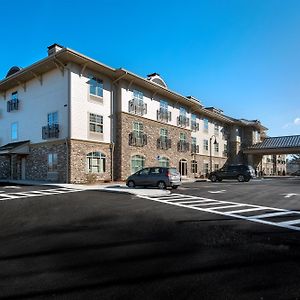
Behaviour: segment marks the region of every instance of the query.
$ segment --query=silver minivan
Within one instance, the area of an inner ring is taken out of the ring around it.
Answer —
[[[140,170],[137,172],[129,176],[126,181],[127,186],[132,188],[136,186],[155,186],[161,189],[164,189],[168,187],[175,189],[181,184],[181,177],[179,173],[176,168],[168,167],[149,167]]]

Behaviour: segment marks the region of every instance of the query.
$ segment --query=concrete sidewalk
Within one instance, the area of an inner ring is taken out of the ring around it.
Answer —
[[[106,191],[123,193],[127,193],[135,195],[154,196],[159,196],[166,195],[170,194],[170,190],[162,190],[155,188],[128,188],[124,182],[118,182],[88,185],[82,184],[77,184],[55,183],[39,181],[19,180],[0,180],[0,183],[6,183],[20,185],[46,186],[57,187],[63,187],[76,189],[81,190],[101,190]]]

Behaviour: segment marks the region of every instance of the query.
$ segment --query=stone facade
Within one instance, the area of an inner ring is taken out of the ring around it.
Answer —
[[[107,181],[111,181],[111,145],[107,143],[87,141],[77,140],[71,140],[69,145],[70,157],[70,166],[69,183],[90,183]],[[87,169],[87,154],[92,152],[100,152],[105,155],[105,173],[89,173]]]
[[[4,156],[0,156],[0,179],[6,179],[10,177],[10,159],[9,155],[2,155]]]
[[[55,141],[38,144],[30,144],[30,154],[26,158],[26,180],[48,180],[58,182],[67,182],[67,175],[68,159],[67,146],[65,140]],[[57,153],[57,161],[58,161],[56,174],[49,174],[48,169],[48,153]],[[18,179],[20,179],[20,175],[18,175]]]
[[[177,148],[177,144],[179,140],[180,133],[185,133],[187,138],[187,143],[191,144],[191,131],[183,128],[181,128],[161,122],[147,119],[139,116],[127,113],[120,113],[118,117],[119,119],[119,123],[118,148],[117,147],[115,156],[119,161],[115,161],[115,173],[116,179],[125,180],[131,173],[131,157],[135,155],[140,155],[145,157],[145,166],[157,166],[159,162],[157,158],[160,157],[164,157],[168,158],[171,166],[179,169],[179,160],[186,160],[187,164],[187,177],[191,177],[191,159],[192,159],[190,147],[188,151],[184,152],[179,152]],[[129,145],[129,135],[133,130],[133,121],[143,123],[144,133],[147,137],[147,144],[143,146],[133,146]],[[165,150],[157,148],[157,140],[160,136],[160,128],[164,128],[168,130],[169,138],[171,141],[171,148]],[[120,144],[119,141],[123,141]]]

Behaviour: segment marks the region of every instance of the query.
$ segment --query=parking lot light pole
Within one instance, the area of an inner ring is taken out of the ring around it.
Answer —
[[[214,145],[217,144],[217,139],[215,135],[212,135],[210,138],[210,174],[212,171],[212,140],[214,137],[214,143],[213,143]]]

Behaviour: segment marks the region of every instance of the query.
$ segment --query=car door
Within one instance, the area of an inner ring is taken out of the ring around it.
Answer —
[[[232,179],[237,177],[238,173],[238,169],[237,166],[229,166],[228,168],[227,177],[228,179]]]
[[[150,172],[149,176],[150,175],[148,180],[148,184],[146,185],[156,186],[158,182],[162,180],[161,168],[159,167],[152,167],[151,169],[150,167]]]
[[[135,184],[139,186],[140,185],[147,185],[147,183],[149,180],[149,174],[150,168],[145,168],[141,170],[137,173],[137,175],[135,180]]]

